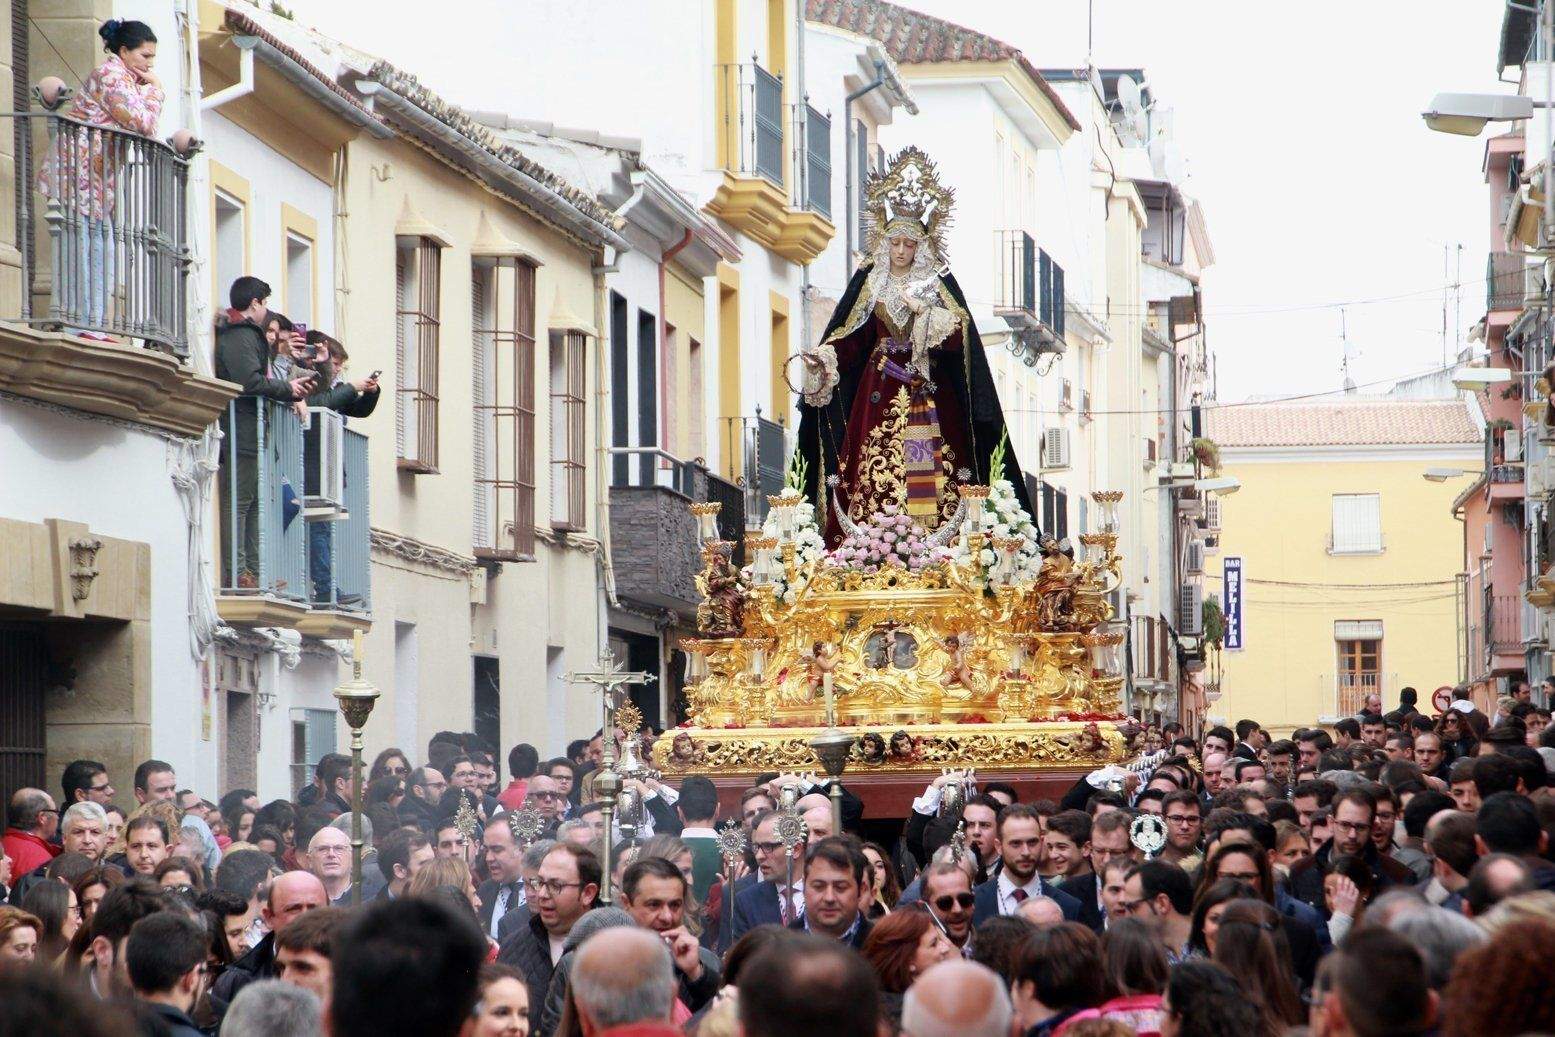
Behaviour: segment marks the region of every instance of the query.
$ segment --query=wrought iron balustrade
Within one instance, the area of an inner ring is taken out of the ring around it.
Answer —
[[[188,357],[187,282],[191,256],[186,210],[189,158],[169,145],[119,128],[91,125],[54,113],[24,113],[22,120],[46,127],[46,145],[34,164],[32,132],[17,133],[20,173],[38,167],[36,181],[17,191],[16,204],[23,273],[22,321],[29,324],[140,340],[182,358]],[[44,242],[33,239],[40,229],[47,232]]]

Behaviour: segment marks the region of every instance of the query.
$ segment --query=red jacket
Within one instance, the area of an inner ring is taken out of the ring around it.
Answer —
[[[60,853],[62,848],[49,843],[35,834],[12,828],[6,830],[0,841],[4,854],[12,859],[12,875],[18,878],[47,863]]]
[[[609,1029],[602,1032],[600,1037],[683,1037],[683,1030],[667,1023],[655,1022],[639,1022]]]
[[[506,810],[515,811],[522,808],[526,799],[528,779],[514,778],[496,797],[499,802]]]

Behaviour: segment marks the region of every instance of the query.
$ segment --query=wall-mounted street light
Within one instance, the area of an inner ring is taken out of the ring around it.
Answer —
[[[1550,102],[1540,102],[1523,95],[1482,94],[1478,93],[1440,93],[1433,98],[1430,109],[1422,113],[1422,117],[1429,128],[1435,131],[1468,136],[1478,136],[1489,122],[1524,120],[1531,118],[1536,108],[1550,107]]]

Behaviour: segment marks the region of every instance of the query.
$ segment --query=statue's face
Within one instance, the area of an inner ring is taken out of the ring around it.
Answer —
[[[892,268],[898,270],[905,269],[911,266],[915,258],[919,243],[911,237],[903,236],[893,236],[888,243],[889,251]]]

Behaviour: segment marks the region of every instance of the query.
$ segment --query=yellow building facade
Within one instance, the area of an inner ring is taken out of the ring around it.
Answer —
[[[1231,588],[1219,697],[1207,704],[1212,721],[1258,720],[1275,736],[1358,712],[1367,692],[1380,692],[1385,710],[1397,707],[1400,688],[1414,686],[1425,709],[1434,690],[1457,680],[1459,639],[1456,576],[1463,569],[1464,531],[1452,511],[1453,498],[1473,479],[1470,474],[1435,482],[1424,478],[1428,469],[1473,470],[1482,459],[1482,432],[1472,411],[1462,401],[1346,398],[1338,401],[1223,406],[1207,412],[1207,433],[1219,446],[1222,471],[1242,484],[1236,494],[1207,502],[1221,511],[1218,553],[1203,559],[1209,592],[1228,601],[1227,580],[1240,560],[1240,640],[1236,628],[1236,587]]]

